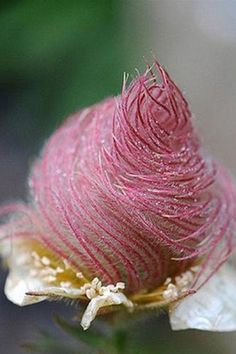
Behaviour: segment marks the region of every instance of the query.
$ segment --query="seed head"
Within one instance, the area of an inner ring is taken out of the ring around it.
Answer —
[[[42,273],[41,266],[54,271],[45,275],[48,283],[66,288],[83,284],[97,277],[100,286],[124,282],[125,294],[132,297],[140,293],[149,293],[165,284],[163,300],[179,297],[179,288],[186,290],[202,286],[227,259],[235,246],[236,214],[236,191],[229,174],[221,165],[206,154],[202,148],[199,138],[192,124],[191,114],[185,98],[161,66],[156,61],[144,74],[137,77],[128,86],[125,78],[121,95],[104,101],[74,114],[51,136],[33,167],[29,181],[31,199],[27,205],[16,205],[15,217],[0,230],[5,239],[11,236],[27,248],[33,247],[39,250],[39,259],[34,258],[35,267]],[[85,294],[92,299],[95,295],[95,289],[90,286]],[[62,273],[68,269],[75,273],[65,280]],[[197,266],[197,271],[189,271],[190,267]],[[168,278],[177,281],[165,283]]]

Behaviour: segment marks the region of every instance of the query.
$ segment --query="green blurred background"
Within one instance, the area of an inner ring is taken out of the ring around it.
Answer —
[[[84,0],[70,1],[62,0],[36,1],[23,0],[2,2],[0,6],[0,202],[24,198],[26,193],[26,182],[28,171],[32,162],[44,141],[68,114],[111,95],[117,95],[120,91],[124,71],[134,73],[134,67],[144,68],[143,55],[150,60],[152,49],[180,86],[185,91],[194,111],[198,115],[194,122],[198,125],[208,149],[224,161],[227,166],[236,173],[235,155],[236,103],[235,97],[236,87],[236,2],[231,0],[222,1],[204,0]],[[195,331],[173,332],[169,328],[167,316],[155,314],[144,316],[129,328],[130,346],[127,353],[138,354],[232,354],[236,352],[236,334],[214,334]],[[34,337],[38,327],[50,329],[57,336],[61,336],[52,323],[51,318],[54,311],[69,316],[73,313],[73,309],[59,304],[41,304],[21,309],[9,303],[5,298],[2,291],[0,299],[0,354],[17,354],[25,352],[18,345]],[[3,289],[5,273],[1,275],[1,289]],[[83,349],[78,349],[78,353],[83,353]]]
[[[15,143],[25,147],[26,144],[39,145],[44,138],[52,131],[65,116],[83,106],[91,104],[109,95],[118,93],[121,85],[122,73],[127,66],[127,59],[122,28],[122,14],[123,2],[114,0],[84,1],[50,0],[52,1],[11,1],[6,5],[2,6],[0,17],[0,45],[1,53],[0,62],[1,90],[7,99],[5,103],[4,121],[7,127],[11,129]]]

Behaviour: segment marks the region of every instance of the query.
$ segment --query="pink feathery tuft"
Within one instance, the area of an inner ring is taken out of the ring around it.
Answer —
[[[203,152],[197,135],[192,125],[190,112],[187,103],[180,91],[159,64],[155,62],[154,66],[138,77],[127,88],[125,82],[121,96],[108,99],[73,115],[54,133],[47,143],[40,158],[34,166],[30,179],[31,200],[29,204],[18,208],[20,217],[13,221],[15,237],[21,237],[38,240],[59,256],[67,259],[76,269],[84,271],[90,277],[97,276],[106,283],[126,282],[126,291],[131,293],[143,289],[151,289],[163,283],[167,277],[184,271],[189,264],[201,262],[202,266],[194,283],[203,284],[229,256],[235,246],[236,216],[236,191],[230,176],[222,167]],[[7,225],[2,228],[7,235]]]

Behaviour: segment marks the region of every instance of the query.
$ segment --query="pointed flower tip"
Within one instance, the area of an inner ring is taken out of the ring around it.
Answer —
[[[166,305],[195,291],[205,284],[226,260],[235,248],[236,205],[236,189],[229,174],[220,164],[203,152],[198,135],[193,127],[189,107],[181,92],[157,61],[142,74],[138,75],[128,86],[126,76],[120,96],[108,99],[73,115],[52,135],[32,170],[29,181],[31,200],[28,204],[12,206],[8,212],[14,211],[14,217],[0,228],[0,235],[5,241],[13,236],[14,256],[5,256],[11,270],[9,277],[15,278],[16,270],[23,269],[22,277],[29,280],[26,293],[36,291],[42,295],[75,298],[92,298],[89,306],[90,320],[100,306],[93,298],[93,290],[83,293],[85,284],[92,284],[92,279],[99,278],[104,285],[125,283],[125,290],[112,293],[112,300],[124,303],[126,298],[136,307]],[[35,290],[32,278],[40,278],[40,285]],[[23,262],[21,257],[26,252],[30,256]],[[8,297],[14,301],[11,290],[7,291]],[[110,301],[99,298],[104,304]]]

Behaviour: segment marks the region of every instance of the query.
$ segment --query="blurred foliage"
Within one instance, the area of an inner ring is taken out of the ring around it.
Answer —
[[[22,346],[26,352],[31,353],[56,354],[64,353],[71,354],[77,353],[86,354],[123,354],[128,353],[126,345],[128,334],[127,328],[125,329],[121,326],[117,326],[109,325],[103,321],[98,321],[96,325],[92,327],[89,331],[84,331],[78,322],[73,324],[63,319],[57,315],[55,317],[55,321],[58,325],[68,337],[61,340],[57,337],[43,330],[39,332],[40,336],[38,340],[36,340],[32,343],[27,343]]]
[[[33,343],[27,343],[23,347],[27,353],[38,354],[136,354],[215,354],[221,354],[223,351],[223,346],[219,345],[219,342],[215,342],[215,335],[211,333],[195,331],[172,332],[169,327],[166,317],[160,316],[151,316],[147,313],[139,314],[123,317],[111,321],[112,318],[104,318],[96,319],[90,328],[85,332],[78,322],[65,320],[57,315],[54,317],[56,323],[62,331],[60,337],[41,330],[38,337]]]
[[[20,1],[10,1],[0,7],[0,52],[0,97],[2,105],[1,111],[2,117],[0,125],[7,129],[12,138],[12,144],[31,144],[33,148],[40,146],[42,139],[47,136],[53,131],[66,115],[84,106],[92,104],[112,94],[117,94],[121,86],[122,76],[125,66],[124,45],[122,27],[122,15],[123,1],[117,0],[58,0],[40,1],[22,0]]]

